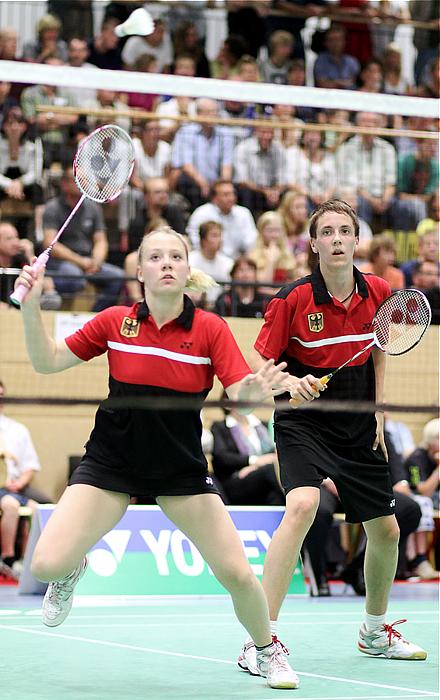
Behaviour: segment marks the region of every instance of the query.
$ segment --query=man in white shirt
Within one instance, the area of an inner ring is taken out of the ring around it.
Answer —
[[[86,39],[74,37],[68,43],[68,65],[72,67],[81,68],[88,68],[97,69],[97,67],[91,63],[87,62],[89,51]],[[64,88],[63,92],[70,96],[72,103],[76,106],[82,107],[85,101],[96,100],[96,89],[83,87],[74,87]]]
[[[131,184],[138,189],[143,189],[144,182],[149,178],[157,178],[168,177],[170,171],[171,159],[171,145],[160,139],[160,129],[159,122],[151,120],[144,122],[140,136],[133,138],[133,142],[135,159],[135,164]]]
[[[336,164],[338,181],[337,185],[338,189],[354,189],[357,193],[357,214],[371,225],[375,219],[381,231],[388,224],[387,217],[388,211],[395,200],[397,172],[397,161],[395,148],[389,143],[383,139],[367,133],[357,135],[342,144],[336,152]],[[358,112],[356,116],[356,125],[360,127],[367,127],[373,129],[383,126],[381,114],[362,112]]]
[[[234,184],[229,180],[217,180],[211,187],[210,201],[194,210],[188,222],[187,233],[194,249],[198,249],[200,244],[199,235],[200,224],[209,221],[214,221],[222,224],[223,230],[223,240],[222,253],[234,259],[241,253],[248,251],[255,244],[257,232],[252,214],[246,207],[237,205]]]
[[[22,424],[5,416],[3,412],[3,404],[1,400],[5,392],[3,384],[0,380],[0,508],[1,512],[0,527],[1,546],[0,567],[0,572],[18,579],[13,566],[16,560],[15,544],[19,520],[19,507],[26,505],[33,509],[37,508],[37,502],[26,494],[30,491],[32,495],[43,496],[36,491],[34,495],[29,485],[35,473],[41,470],[39,461],[28,429]]]
[[[255,127],[254,135],[238,144],[234,151],[234,181],[237,185],[239,194],[239,201],[254,212],[255,216],[269,209],[274,209],[278,206],[281,194],[286,184],[286,155],[285,148],[278,142],[274,140],[275,133],[272,127]]]
[[[192,250],[189,255],[189,263],[191,267],[197,268],[208,274],[217,282],[225,282],[230,281],[230,272],[235,260],[221,252],[222,244],[222,237],[223,229],[222,225],[214,221],[208,221],[200,225],[199,232],[200,250]],[[208,289],[206,293],[208,304],[210,308],[222,291],[221,285]]]
[[[154,20],[154,31],[147,36],[131,36],[126,43],[122,52],[122,58],[125,65],[131,68],[139,56],[147,53],[152,55],[156,58],[158,66],[158,72],[168,72],[173,60],[173,48],[171,38],[169,33],[166,29],[165,23],[163,18],[159,17]]]

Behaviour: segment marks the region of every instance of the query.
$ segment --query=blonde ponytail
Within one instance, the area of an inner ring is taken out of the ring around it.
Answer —
[[[192,268],[185,287],[189,291],[200,292],[204,292],[213,287],[218,286],[214,279],[212,277],[201,270],[196,268]]]

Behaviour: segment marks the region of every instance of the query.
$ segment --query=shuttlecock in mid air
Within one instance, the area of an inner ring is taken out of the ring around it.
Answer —
[[[114,30],[116,35],[120,37],[131,35],[138,35],[145,36],[151,34],[154,29],[154,22],[150,14],[144,8],[140,8],[133,11],[124,23],[117,25]]]

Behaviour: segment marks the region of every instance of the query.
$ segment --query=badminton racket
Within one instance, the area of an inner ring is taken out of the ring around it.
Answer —
[[[405,289],[393,293],[379,305],[372,322],[373,340],[349,359],[332,372],[320,378],[320,382],[325,385],[342,369],[371,348],[375,346],[388,355],[395,356],[405,354],[418,344],[429,326],[431,321],[431,309],[428,301],[423,293],[415,289]],[[303,401],[293,397],[289,402],[294,406],[299,405]]]
[[[82,204],[85,198],[101,203],[112,201],[118,197],[131,176],[134,163],[134,150],[131,138],[123,129],[115,125],[104,125],[96,129],[81,142],[76,153],[73,164],[73,172],[76,183],[82,194],[80,198],[50,244],[38,257],[31,267],[38,272],[46,266],[54,246]],[[19,307],[30,289],[24,285],[20,283],[10,296],[11,303]]]

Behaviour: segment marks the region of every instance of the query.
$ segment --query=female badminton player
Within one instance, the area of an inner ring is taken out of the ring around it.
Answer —
[[[319,501],[320,483],[329,476],[336,485],[349,523],[362,522],[368,539],[365,562],[366,606],[365,619],[360,628],[357,648],[366,654],[394,659],[426,659],[426,651],[404,639],[385,619],[389,594],[397,566],[399,530],[394,513],[395,504],[388,469],[383,427],[384,413],[341,412],[285,409],[276,411],[274,424],[281,479],[286,495],[286,509],[281,523],[270,543],[264,566],[263,585],[268,599],[272,633],[276,633],[276,622],[294,570],[304,538],[315,517]],[[319,255],[319,266],[312,274],[282,289],[268,304],[264,324],[255,343],[255,367],[262,366],[270,358],[287,360],[292,407],[315,400],[325,388],[325,399],[383,402],[385,355],[377,347],[362,354],[357,360],[337,373],[328,385],[320,380],[363,347],[372,337],[372,321],[378,306],[392,293],[387,282],[371,274],[362,274],[352,265],[359,234],[359,223],[355,213],[348,204],[339,200],[330,200],[320,205],[310,218],[310,242],[312,250]],[[248,638],[238,659],[239,667],[255,672],[255,649]]]
[[[118,306],[101,311],[80,330],[58,343],[45,332],[39,309],[43,272],[36,273],[27,265],[16,282],[30,288],[21,305],[28,354],[36,371],[45,373],[59,372],[104,353],[108,353],[110,397],[148,397],[152,401],[168,397],[194,399],[194,407],[175,410],[128,408],[115,409],[103,403],[97,411],[95,423],[82,460],[43,531],[34,552],[32,570],[37,579],[50,582],[43,604],[43,622],[51,627],[61,624],[71,610],[74,587],[87,567],[86,554],[94,544],[120,520],[128,505],[130,494],[152,495],[165,514],[191,539],[223,586],[230,592],[237,616],[256,643],[258,672],[267,678],[268,685],[275,688],[294,688],[298,686],[298,678],[287,662],[282,645],[271,637],[267,604],[262,587],[251,570],[235,527],[210,478],[201,446],[200,408],[216,373],[231,399],[248,401],[261,400],[280,389],[287,377],[284,363],[277,365],[271,359],[252,375],[225,321],[214,314],[197,309],[183,290],[189,286],[201,288],[200,274],[190,273],[186,240],[167,226],[145,235],[139,250],[138,277],[144,288],[144,300],[130,307]]]

